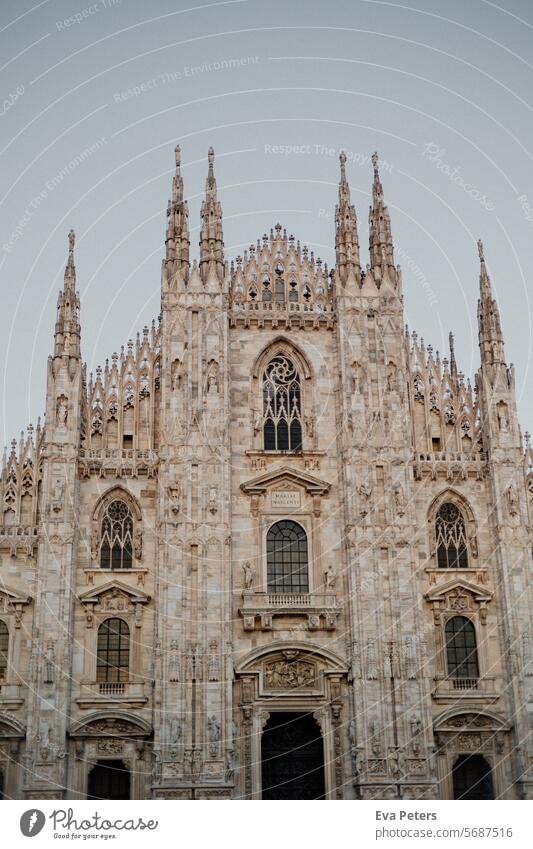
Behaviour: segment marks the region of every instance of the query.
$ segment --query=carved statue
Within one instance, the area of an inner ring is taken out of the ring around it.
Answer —
[[[94,527],[91,532],[91,560],[96,561],[98,557],[99,543],[100,541],[98,528]]]
[[[210,743],[217,743],[220,739],[221,730],[220,725],[215,715],[208,718],[208,734]]]
[[[359,485],[358,490],[360,498],[361,505],[360,509],[361,515],[366,515],[369,509],[371,496],[372,494],[372,489],[368,482],[364,481]]]
[[[333,590],[335,587],[337,577],[336,572],[333,566],[328,565],[324,573],[324,581],[326,590]]]
[[[56,420],[58,426],[65,426],[67,422],[68,412],[68,400],[65,395],[61,395],[57,400],[56,411]]]
[[[513,516],[517,515],[518,513],[519,504],[516,489],[513,483],[511,483],[508,488],[506,493],[507,497],[508,510],[510,515]]]
[[[181,388],[183,367],[181,360],[175,358],[171,365],[171,385],[172,391],[176,390]]]
[[[174,745],[177,744],[181,737],[182,733],[182,729],[180,720],[176,717],[172,717],[169,722],[170,732],[169,737],[170,743]]]
[[[140,527],[136,527],[134,533],[133,547],[134,549],[134,556],[136,560],[142,560],[142,543],[143,539],[142,535],[142,531]]]
[[[243,565],[244,577],[244,588],[247,590],[252,590],[255,578],[255,571],[251,565],[250,561],[246,561]]]
[[[403,516],[405,513],[406,504],[406,500],[404,492],[400,483],[396,483],[393,488],[393,497],[395,509],[399,516]]]

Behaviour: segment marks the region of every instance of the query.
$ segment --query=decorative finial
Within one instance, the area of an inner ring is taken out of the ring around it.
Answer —
[[[177,144],[175,148],[175,157],[176,167],[179,167],[181,162],[181,148],[179,144]]]
[[[68,233],[69,251],[71,253],[72,253],[74,249],[75,241],[75,232],[72,228]]]
[[[346,162],[346,158],[347,159],[345,151],[344,150],[340,152],[339,158],[341,166],[344,166]]]
[[[210,166],[212,166],[214,161],[214,149],[211,145],[208,150],[208,162]]]
[[[452,332],[450,330],[449,337],[449,346],[451,354],[453,355],[454,351],[454,337]]]
[[[484,255],[484,250],[483,243],[481,239],[478,239],[477,243],[479,258],[481,262],[485,262]]]
[[[377,152],[374,152],[371,158],[375,173],[378,169],[378,165],[379,157]]]

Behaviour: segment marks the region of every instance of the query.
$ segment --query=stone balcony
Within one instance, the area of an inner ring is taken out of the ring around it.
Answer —
[[[486,453],[438,452],[416,453],[413,458],[413,468],[415,480],[421,480],[425,477],[435,480],[439,478],[443,478],[451,482],[456,482],[470,478],[482,480],[486,474],[487,466],[487,457]]]
[[[231,306],[230,320],[232,326],[247,326],[300,327],[325,325],[332,328],[335,318],[335,306],[330,303],[319,304],[284,301],[259,301],[233,302]]]
[[[93,475],[100,477],[130,477],[135,478],[139,476],[156,477],[158,468],[158,454],[152,450],[146,449],[107,448],[95,449],[81,449],[78,464],[81,477],[89,477]]]
[[[107,706],[117,707],[138,708],[143,707],[148,701],[147,691],[150,686],[150,682],[133,683],[129,682],[103,682],[99,683],[81,683],[78,696],[76,702],[80,708],[101,708]]]
[[[438,703],[451,702],[458,703],[483,702],[496,702],[500,696],[500,688],[497,684],[496,679],[484,677],[478,678],[464,678],[446,677],[435,680],[435,685],[431,695]]]
[[[19,708],[24,704],[25,698],[25,685],[8,683],[0,679],[0,710],[15,710]]]
[[[307,626],[310,631],[325,630],[335,630],[338,617],[342,608],[334,592],[310,593],[278,592],[245,592],[243,594],[243,604],[239,611],[243,619],[243,626],[245,631],[261,630],[268,631],[273,629],[273,619],[279,617],[304,617],[307,621]]]

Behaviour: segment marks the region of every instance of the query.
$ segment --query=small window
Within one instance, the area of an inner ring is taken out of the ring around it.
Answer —
[[[269,592],[288,592],[307,593],[309,589],[308,566],[308,551],[307,536],[303,527],[294,521],[282,520],[271,527],[267,534],[267,584]]]
[[[0,683],[3,682],[7,679],[8,661],[9,639],[9,632],[6,624],[0,619]]]
[[[133,447],[133,436],[131,435],[124,435],[123,438],[123,448],[126,449],[132,449]]]
[[[111,618],[104,621],[98,629],[97,648],[97,683],[112,682],[127,682],[129,677],[129,628],[126,622],[119,618]]]
[[[433,437],[431,441],[432,443],[432,451],[435,452],[440,452],[441,450],[441,439],[438,437]]]
[[[447,662],[447,670],[448,676],[457,679],[479,679],[479,670],[476,637],[474,625],[469,618],[458,616],[448,620],[445,627]]]

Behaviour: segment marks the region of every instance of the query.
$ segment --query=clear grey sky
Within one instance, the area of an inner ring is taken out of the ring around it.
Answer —
[[[193,0],[98,0],[92,4],[86,0],[3,0],[0,11],[2,101],[0,112],[1,439],[6,443],[44,410],[46,359],[51,350],[57,294],[62,282],[69,228],[77,230],[76,266],[82,301],[82,348],[91,371],[159,313],[160,261],[164,250],[165,211],[174,164],[173,147],[180,141],[195,253],[208,147],[214,145],[228,259],[236,255],[278,221],[331,264],[334,256],[333,214],[337,190],[339,149],[348,150],[348,174],[357,211],[363,264],[367,261],[367,220],[371,181],[370,155],[377,148],[382,160],[382,180],[391,215],[396,254],[404,274],[406,321],[433,347],[445,352],[449,329],[455,333],[458,365],[471,378],[478,365],[476,309],[478,289],[477,237],[483,237],[490,274],[500,303],[508,360],[515,363],[522,430],[533,429],[533,400],[530,390],[533,200],[533,5],[525,0],[471,0],[384,2],[376,0],[282,1],[238,0],[204,3]]]

